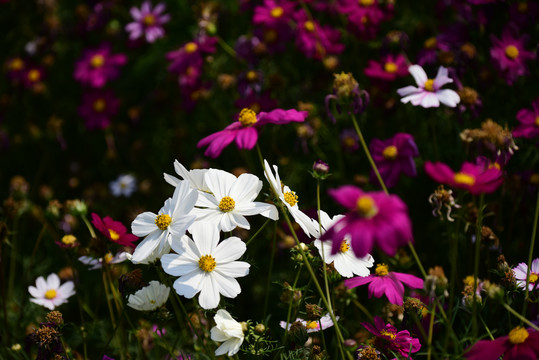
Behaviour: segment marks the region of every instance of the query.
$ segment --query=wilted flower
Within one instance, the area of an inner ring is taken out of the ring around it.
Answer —
[[[130,33],[129,36],[130,40],[135,40],[145,35],[146,41],[152,43],[159,38],[162,38],[165,34],[162,26],[170,20],[170,15],[161,13],[165,10],[165,3],[158,3],[152,10],[152,5],[150,1],[144,1],[140,8],[134,7],[130,8],[130,13],[135,21],[126,25],[125,29]]]
[[[460,138],[467,143],[475,143],[495,154],[502,155],[505,159],[514,154],[514,151],[518,150],[518,146],[514,142],[512,132],[498,124],[491,119],[488,119],[481,124],[481,128],[477,129],[465,129],[460,134]]]
[[[215,351],[216,356],[227,354],[229,356],[233,356],[238,352],[240,347],[244,340],[244,335],[241,323],[240,323],[233,319],[229,312],[223,309],[219,309],[214,317],[214,320],[216,324],[211,330],[211,337],[212,341],[223,342]]]
[[[364,112],[366,107],[369,103],[370,99],[368,92],[359,88],[359,85],[351,73],[346,73],[342,72],[339,74],[334,74],[334,80],[332,88],[333,92],[325,97],[325,105],[328,116],[335,124],[336,120],[330,108],[332,99],[336,102],[336,110],[340,115],[342,109],[348,113],[358,114]]]
[[[296,320],[293,324],[299,322],[305,328],[307,333],[311,333],[321,331],[334,326],[334,324],[329,313],[323,316],[318,320],[312,320],[308,321],[298,318]],[[285,321],[281,321],[280,326],[285,329],[291,329],[291,324],[287,324]],[[336,319],[338,320],[339,318],[337,315]]]
[[[165,304],[168,298],[170,292],[170,288],[162,284],[157,281],[150,281],[149,285],[139,290],[133,294],[128,297],[127,305],[132,308],[136,310],[143,311],[152,311],[160,307]]]
[[[450,189],[446,190],[443,185],[439,185],[437,189],[429,196],[428,200],[430,204],[434,206],[433,212],[432,213],[434,217],[438,216],[443,220],[441,211],[443,207],[446,209],[446,217],[448,221],[452,222],[455,220],[450,216],[453,208],[460,208],[461,206],[455,202],[453,195],[453,191]]]

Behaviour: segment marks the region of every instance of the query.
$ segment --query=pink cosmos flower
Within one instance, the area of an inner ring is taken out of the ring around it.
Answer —
[[[348,185],[337,189],[329,190],[330,195],[339,203],[350,210],[347,214],[324,233],[320,240],[332,240],[332,253],[337,253],[345,237],[350,236],[350,242],[356,256],[361,258],[372,252],[375,245],[385,253],[391,256],[395,255],[397,248],[413,241],[411,222],[408,215],[407,205],[396,195],[388,195],[383,192],[365,192],[354,186]]]
[[[328,55],[341,53],[344,49],[344,45],[340,41],[340,33],[339,31],[328,26],[322,26],[316,21],[308,16],[308,15],[304,9],[299,9],[294,15],[294,19],[297,23],[296,34],[296,45],[299,50],[305,54],[308,58],[321,59]]]
[[[263,5],[254,7],[253,23],[256,25],[261,25],[267,28],[271,28],[276,29],[282,27],[288,27],[296,6],[294,3],[284,0],[279,1],[273,0],[264,0]]]
[[[529,139],[539,137],[539,96],[532,104],[532,110],[526,109],[522,109],[517,113],[516,117],[520,124],[512,131],[513,137],[523,137]]]
[[[469,191],[471,194],[476,195],[483,193],[489,193],[493,192],[500,186],[503,181],[502,172],[497,166],[486,166],[483,164],[474,164],[466,161],[459,172],[455,173],[446,164],[438,162],[434,163],[427,161],[425,164],[425,172],[437,182]]]
[[[394,272],[389,272],[386,264],[377,264],[375,271],[375,273],[365,277],[360,276],[344,280],[345,287],[354,288],[362,285],[369,284],[368,289],[369,297],[375,296],[377,298],[381,298],[383,294],[386,296],[390,303],[401,306],[403,305],[404,288],[404,284],[411,288],[418,289],[422,289],[424,284],[423,279],[417,277],[409,274]]]
[[[510,331],[508,335],[497,338],[494,340],[482,340],[474,344],[464,355],[469,360],[497,360],[503,356],[503,360],[535,359],[539,359],[539,332],[530,328],[526,329],[518,326]]]
[[[379,25],[385,18],[384,12],[380,7],[377,0],[339,0],[337,3],[337,8],[338,12],[347,16],[348,18],[348,24],[353,33],[364,39],[373,39],[375,36]]]
[[[371,78],[388,81],[393,81],[400,77],[406,76],[408,73],[408,67],[406,58],[401,54],[395,55],[389,54],[382,57],[380,63],[373,60],[369,60],[368,67],[363,71],[367,76]]]
[[[525,42],[525,38],[523,37],[517,38],[512,32],[511,28],[506,28],[502,34],[501,39],[496,38],[494,35],[491,35],[492,48],[490,50],[491,57],[494,63],[494,67],[498,70],[500,74],[505,80],[508,85],[512,85],[518,77],[526,75],[528,72],[525,62],[535,58],[534,52],[525,50],[524,46]]]
[[[106,237],[112,241],[120,245],[134,248],[137,246],[133,242],[138,240],[137,236],[127,233],[127,229],[121,222],[113,220],[113,219],[107,216],[102,219],[96,213],[92,213],[92,224]]]
[[[119,100],[114,95],[111,90],[107,90],[103,91],[94,91],[84,94],[81,106],[79,108],[79,114],[85,121],[86,128],[90,130],[99,129],[103,129],[109,126],[112,117],[117,113],[119,106]]]
[[[173,51],[167,53],[166,57],[171,63],[168,67],[168,71],[180,74],[185,74],[190,66],[197,68],[202,67],[203,61],[203,55],[214,53],[218,39],[217,37],[202,36],[184,44],[177,50]]]
[[[238,149],[251,149],[256,145],[258,138],[258,128],[270,123],[280,125],[286,124],[292,122],[303,122],[309,114],[305,111],[298,111],[293,109],[287,110],[278,109],[268,112],[261,112],[257,114],[251,109],[244,108],[238,116],[238,120],[229,125],[224,129],[208,136],[200,140],[197,145],[198,148],[208,146],[205,155],[213,158],[217,158],[225,147],[235,140]]]
[[[408,69],[410,73],[414,78],[418,87],[408,86],[397,90],[398,94],[404,98],[400,99],[402,103],[406,103],[410,102],[415,106],[419,105],[425,108],[434,107],[439,107],[440,103],[450,107],[455,107],[460,101],[460,97],[455,91],[448,89],[441,89],[442,86],[453,81],[452,79],[448,77],[448,70],[442,66],[439,68],[435,79],[428,78],[422,67],[418,65],[411,65]]]
[[[120,73],[119,69],[127,62],[127,57],[123,54],[111,54],[111,48],[107,45],[101,45],[99,48],[86,50],[77,62],[75,66],[74,76],[75,80],[79,81],[84,85],[88,85],[95,88],[101,88],[110,80],[112,80],[118,77]]]
[[[392,138],[385,140],[373,139],[370,144],[370,151],[385,184],[388,188],[396,185],[398,181],[401,172],[410,177],[415,177],[417,173],[414,159],[412,158],[419,156],[419,152],[415,143],[412,135],[405,133],[397,133]],[[378,182],[373,171],[371,173],[371,181]]]
[[[405,358],[409,358],[409,353],[415,353],[421,349],[421,344],[418,338],[412,338],[408,330],[399,331],[391,324],[385,324],[384,320],[380,317],[376,316],[374,319],[374,325],[367,323],[362,323],[360,324],[377,337],[374,343],[374,347],[380,351],[384,351],[389,358],[394,357],[390,353],[391,351],[395,351]]]
[[[528,290],[531,291],[537,290],[537,288],[539,285],[539,258],[537,258],[532,261],[528,283]],[[519,263],[518,266],[512,269],[515,276],[516,281],[519,288],[526,289],[526,283],[528,267],[526,263]]]
[[[156,40],[163,37],[165,34],[162,25],[166,23],[170,20],[170,15],[161,13],[165,10],[165,3],[158,3],[152,10],[152,5],[150,1],[146,1],[142,4],[140,9],[133,7],[130,10],[131,15],[135,21],[126,25],[125,30],[129,32],[129,36],[130,40],[135,40],[145,35],[146,41],[152,43]]]

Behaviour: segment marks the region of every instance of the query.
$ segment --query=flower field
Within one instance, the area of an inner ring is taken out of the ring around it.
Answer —
[[[2,67],[0,95],[0,359],[264,359],[287,360],[463,359],[482,360],[539,359],[539,253],[537,245],[539,214],[539,3],[520,0],[240,0],[234,1],[0,0]]]

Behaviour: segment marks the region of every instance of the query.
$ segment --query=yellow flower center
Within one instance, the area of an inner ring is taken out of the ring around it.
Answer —
[[[525,342],[529,335],[528,331],[524,328],[517,326],[509,332],[508,336],[509,340],[512,344],[520,344]]]
[[[305,325],[307,329],[317,329],[318,327],[318,323],[315,321],[310,321]]]
[[[32,82],[36,82],[40,80],[41,76],[41,75],[38,69],[33,69],[29,71],[27,76],[28,80]]]
[[[315,28],[315,24],[311,21],[306,21],[305,23],[304,21],[304,25],[303,23],[305,29],[310,32],[314,32]]]
[[[530,273],[529,280],[530,283],[535,284],[539,278],[539,275],[535,273],[531,272],[533,273]]]
[[[256,72],[251,70],[247,72],[246,77],[249,81],[255,81],[258,77],[257,73]]]
[[[200,258],[198,262],[199,268],[205,272],[210,272],[214,270],[216,266],[216,262],[214,258],[210,255],[205,255]]]
[[[10,62],[9,67],[12,70],[16,70],[14,71],[21,70],[24,66],[24,62],[19,58],[15,58]]]
[[[391,338],[393,341],[396,337],[396,334],[392,332],[388,331],[384,329],[380,331],[380,335],[387,336]]]
[[[370,6],[374,4],[374,0],[360,0],[358,1],[360,5],[365,6]]]
[[[398,68],[396,64],[393,62],[389,62],[391,61],[384,63],[384,70],[389,73],[394,73],[396,72]]]
[[[247,127],[252,125],[256,123],[257,122],[256,113],[252,110],[248,108],[243,108],[245,109],[242,109],[239,115],[239,121],[243,127]]]
[[[473,287],[474,285],[474,277],[473,275],[469,275],[464,278],[463,282],[465,286],[469,286]]]
[[[458,172],[460,173],[455,174],[454,177],[454,182],[458,184],[468,185],[469,186],[473,186],[475,183],[475,177],[474,177],[471,175]]]
[[[287,203],[292,207],[298,203],[298,196],[292,191],[288,191],[290,192],[286,192],[282,195],[284,195],[284,199],[286,203]]]
[[[197,51],[198,47],[198,45],[196,43],[192,42],[188,42],[184,47],[185,52],[189,53],[193,53],[193,52]]]
[[[161,230],[165,231],[170,224],[172,220],[170,216],[166,214],[161,214],[156,217],[155,222],[156,226]]]
[[[110,239],[113,241],[117,241],[120,237],[119,234],[115,231],[111,229],[107,229],[109,230]]]
[[[340,252],[343,253],[347,252],[350,248],[350,244],[349,246],[346,241],[342,241],[341,245],[340,246]]]
[[[428,79],[424,84],[424,89],[428,91],[433,92],[434,90],[434,80],[432,79]]]
[[[104,257],[104,260],[106,264],[108,264],[113,260],[113,256],[112,253],[108,252]]]
[[[98,99],[94,101],[93,106],[94,111],[100,113],[104,111],[106,107],[106,103],[104,99]]]
[[[535,119],[535,125],[539,126],[539,114]]]
[[[377,264],[375,271],[375,274],[378,276],[386,276],[388,273],[388,267],[387,265],[382,263],[383,264]]]
[[[148,14],[144,17],[143,22],[146,26],[151,26],[155,24],[155,19],[154,15],[150,14]]]
[[[92,67],[97,68],[104,66],[105,60],[104,56],[100,54],[97,54],[91,57],[93,58],[90,59],[90,63]]]
[[[361,215],[366,218],[370,218],[374,216],[377,212],[378,210],[372,197],[368,196],[369,195],[365,195],[360,197],[359,197],[356,203],[357,209],[357,210],[360,214]]]
[[[55,289],[50,289],[45,292],[45,298],[51,300],[49,299],[54,299],[56,297],[57,293]]]
[[[508,45],[505,49],[505,53],[508,58],[513,59],[517,58],[519,55],[519,51],[517,47],[513,45]]]
[[[66,245],[73,245],[76,241],[77,240],[75,236],[70,234],[66,235],[64,235],[61,240],[62,243]]]
[[[424,43],[424,47],[428,49],[434,49],[437,44],[437,42],[436,37],[429,37]]]
[[[223,212],[228,212],[232,211],[235,207],[235,202],[231,197],[227,196],[226,196],[222,198],[219,204],[219,209]]]
[[[397,157],[398,153],[397,147],[392,145],[390,145],[385,148],[382,153],[383,157],[387,160],[393,160]]]
[[[276,7],[274,7],[271,11],[271,16],[274,18],[279,18],[283,15],[284,11],[284,9],[282,7],[278,6]]]

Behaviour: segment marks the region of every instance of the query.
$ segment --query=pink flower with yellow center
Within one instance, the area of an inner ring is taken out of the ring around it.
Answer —
[[[162,14],[165,9],[165,3],[158,3],[152,10],[152,5],[150,1],[145,1],[140,8],[134,7],[130,8],[130,13],[135,21],[132,22],[126,25],[125,30],[129,32],[129,36],[130,40],[135,40],[144,36],[147,42],[152,43],[156,40],[163,37],[165,33],[162,25],[166,23],[170,20],[170,15],[166,14]]]
[[[102,88],[109,81],[117,78],[120,74],[120,67],[124,65],[127,61],[127,57],[123,54],[112,54],[109,45],[101,45],[99,48],[86,50],[75,65],[74,78],[82,84],[96,88]]]
[[[468,360],[497,360],[503,356],[503,360],[535,359],[539,359],[539,332],[530,328],[526,329],[522,327],[518,326],[510,331],[508,335],[499,337],[493,340],[483,340],[479,341],[469,348],[464,355]]]
[[[497,38],[493,35],[491,35],[492,48],[490,49],[490,53],[494,66],[498,71],[501,76],[505,80],[507,84],[511,85],[515,82],[517,78],[525,75],[529,72],[526,66],[527,61],[535,59],[535,53],[531,51],[527,51],[524,46],[525,44],[525,38],[516,36],[511,28],[505,28],[500,39]]]
[[[102,91],[96,90],[84,94],[81,106],[78,108],[79,114],[85,121],[86,128],[90,130],[99,129],[104,129],[109,126],[112,118],[117,113],[119,106],[119,101],[115,96],[111,90],[106,90]]]
[[[370,332],[377,337],[373,343],[376,349],[382,352],[390,358],[394,357],[393,352],[398,352],[403,357],[408,359],[410,353],[418,352],[421,348],[421,344],[418,339],[411,336],[408,330],[399,331],[392,325],[388,323],[386,324],[381,317],[375,316],[374,319],[374,326],[369,323],[360,323]]]
[[[516,117],[519,123],[513,131],[513,137],[525,137],[523,138],[531,139],[539,137],[539,96],[532,104],[532,110],[528,109],[522,109],[517,113]]]
[[[376,79],[387,81],[393,81],[400,77],[405,77],[408,73],[408,67],[406,59],[401,53],[395,56],[391,54],[387,55],[382,57],[379,62],[373,60],[369,60],[368,67],[363,71],[367,76],[371,78]]]
[[[92,224],[106,237],[110,240],[120,245],[134,248],[136,246],[132,243],[138,240],[137,236],[127,233],[127,229],[121,222],[113,220],[113,219],[107,216],[102,219],[96,213],[92,213]]]
[[[276,29],[282,27],[288,27],[296,6],[294,3],[283,0],[279,1],[273,0],[264,0],[263,5],[254,7],[253,22],[256,25],[261,25],[270,29]]]

